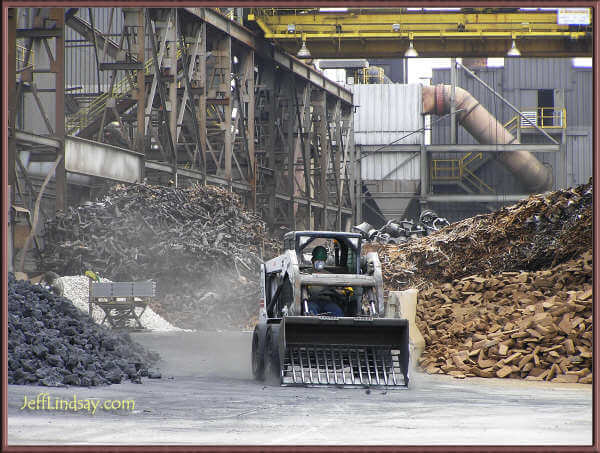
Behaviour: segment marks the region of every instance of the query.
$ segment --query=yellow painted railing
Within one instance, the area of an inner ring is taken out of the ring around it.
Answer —
[[[521,111],[525,118],[524,118],[519,115],[517,115],[510,119],[503,127],[510,132],[518,128],[525,129],[533,129],[535,128],[534,124],[542,129],[565,129],[567,126],[566,108],[538,107],[533,107],[531,108],[526,108]],[[525,120],[526,117],[529,121]]]
[[[539,107],[537,108],[523,109],[522,113],[531,120],[534,124],[543,129],[561,129],[566,128],[566,108],[559,109],[551,107]],[[532,124],[522,118],[520,119],[520,128],[535,128]]]
[[[27,48],[19,44],[16,44],[16,52],[17,70],[21,70],[25,69],[24,65]],[[28,67],[34,67],[35,63],[35,54],[33,50],[31,50],[29,60]]]
[[[483,181],[472,171],[467,166],[478,159],[483,159],[483,153],[473,153],[469,152],[459,159],[433,159],[431,165],[430,176],[432,181],[457,182],[467,181],[481,192],[493,193],[494,189]]]
[[[354,75],[355,83],[360,84],[369,84],[371,83],[382,84],[384,80],[384,68],[372,66],[368,68],[362,68],[355,70]]]
[[[460,160],[456,159],[436,159],[432,160],[430,177],[432,181],[460,181],[461,177],[461,164]]]

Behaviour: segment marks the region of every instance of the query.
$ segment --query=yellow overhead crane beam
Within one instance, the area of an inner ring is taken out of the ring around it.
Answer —
[[[403,55],[411,41],[421,57],[504,57],[514,40],[522,56],[555,57],[592,56],[591,26],[558,25],[558,11],[472,12],[423,11],[415,12],[399,8],[386,10],[349,9],[345,12],[326,12],[315,9],[280,10],[272,9],[253,9],[247,20],[255,22],[264,33],[265,38],[274,40],[290,53],[296,53],[304,40],[313,58],[399,57]]]

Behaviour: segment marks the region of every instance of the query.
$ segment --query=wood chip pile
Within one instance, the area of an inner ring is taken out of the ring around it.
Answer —
[[[487,276],[472,276],[431,288],[420,293],[417,324],[426,341],[426,350],[420,358],[420,365],[429,373],[446,373],[459,378],[468,376],[524,378],[528,380],[551,380],[555,382],[592,383],[592,255],[590,251],[575,259],[546,270],[534,272],[508,272]]]
[[[384,280],[388,289],[423,288],[434,282],[449,282],[455,279],[488,271],[495,272],[545,269],[575,257],[592,248],[592,181],[577,187],[529,197],[512,206],[502,208],[494,213],[472,217],[453,224],[429,236],[400,245],[367,246],[378,251],[384,268]]]
[[[417,324],[427,343],[420,361],[421,367],[431,373],[445,373],[459,378],[471,376],[520,378],[558,382],[591,383],[592,377],[592,180],[588,184],[535,196],[487,215],[481,215],[455,223],[430,236],[399,245],[367,246],[378,251],[383,265],[385,291],[419,288]]]
[[[46,225],[42,267],[62,275],[80,275],[90,269],[114,281],[156,280],[158,297],[152,308],[176,326],[186,328],[233,328],[244,326],[249,319],[248,311],[257,310],[259,294],[257,283],[262,252],[270,257],[277,245],[269,239],[264,223],[259,216],[243,209],[238,195],[218,187],[196,185],[185,189],[137,184],[115,186],[103,200],[60,213]]]

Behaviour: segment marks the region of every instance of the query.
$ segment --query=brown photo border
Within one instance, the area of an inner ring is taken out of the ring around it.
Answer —
[[[6,259],[8,215],[8,165],[7,160],[8,138],[8,83],[6,71],[8,64],[7,38],[8,22],[8,8],[39,7],[104,7],[127,6],[154,7],[184,7],[188,6],[205,7],[227,6],[246,7],[287,7],[291,6],[310,7],[409,7],[490,6],[539,7],[591,7],[593,12],[593,55],[594,61],[593,72],[593,180],[598,180],[600,173],[598,158],[600,154],[600,140],[598,134],[600,130],[600,80],[597,63],[600,56],[600,34],[597,29],[600,22],[600,1],[504,1],[500,2],[480,1],[440,1],[424,0],[416,2],[351,0],[343,1],[307,0],[271,1],[260,0],[255,2],[246,0],[201,2],[195,1],[134,0],[80,1],[52,0],[48,2],[20,0],[2,1],[2,119],[2,235],[3,239],[2,280],[3,284],[2,303],[2,396],[2,440],[1,451],[12,452],[82,452],[99,451],[122,452],[185,452],[192,451],[205,452],[209,451],[226,452],[310,452],[319,451],[342,452],[452,452],[466,451],[481,452],[600,452],[598,406],[598,383],[600,342],[595,327],[593,334],[593,397],[592,446],[484,446],[350,446],[118,446],[102,445],[76,446],[8,446],[7,389],[8,355],[7,351],[8,337],[7,263]],[[593,219],[594,223],[593,256],[598,256],[598,230],[600,223],[600,214],[597,208],[600,202],[600,195],[593,188]],[[600,271],[594,259],[593,268],[593,325],[597,326],[598,294]]]

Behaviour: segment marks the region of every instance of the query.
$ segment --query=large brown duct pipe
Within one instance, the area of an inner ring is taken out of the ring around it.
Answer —
[[[455,106],[459,122],[480,144],[520,144],[517,139],[467,91],[459,87],[455,87]],[[551,187],[552,183],[552,172],[546,167],[530,152],[525,150],[519,150],[510,152],[500,152],[498,159],[533,192],[541,192]],[[444,115],[450,113],[451,107],[451,85],[436,85],[434,86],[424,86],[422,91],[423,105],[423,113],[428,114]]]

